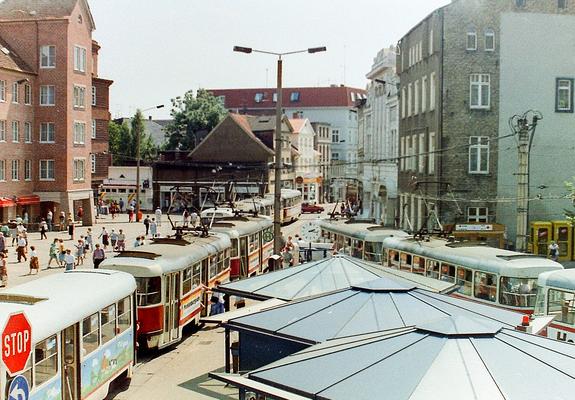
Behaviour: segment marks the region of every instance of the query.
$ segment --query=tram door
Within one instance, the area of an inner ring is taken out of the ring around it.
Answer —
[[[249,265],[248,241],[248,238],[249,237],[245,236],[240,238],[240,248],[239,250],[241,270],[240,274],[242,278],[248,277]]]
[[[164,343],[168,343],[179,339],[179,313],[180,285],[180,274],[178,272],[165,275],[165,296],[164,319],[164,331],[163,333]]]
[[[62,400],[73,400],[80,399],[80,366],[79,357],[80,353],[78,336],[79,332],[79,324],[75,324],[63,330],[61,336],[62,349],[61,368],[63,372],[62,387]]]

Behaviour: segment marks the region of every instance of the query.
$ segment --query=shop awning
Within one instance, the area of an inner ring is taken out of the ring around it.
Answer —
[[[11,207],[16,205],[16,203],[10,198],[4,197],[0,197],[0,208],[5,207]]]
[[[18,205],[24,205],[39,204],[40,202],[40,197],[37,195],[29,195],[25,196],[22,196],[18,197],[17,202]]]

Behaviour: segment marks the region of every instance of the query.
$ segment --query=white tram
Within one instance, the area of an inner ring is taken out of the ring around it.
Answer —
[[[575,269],[568,270],[551,271],[541,274],[538,279],[538,291],[535,312],[536,315],[543,315],[556,316],[547,329],[547,336],[550,338],[575,343]]]
[[[72,400],[87,399],[92,400],[103,399],[107,396],[110,383],[120,376],[130,376],[135,362],[135,335],[134,312],[136,283],[131,275],[116,271],[96,270],[78,270],[47,276],[0,292],[0,325],[5,326],[10,314],[23,312],[32,327],[31,353],[24,370],[18,373],[26,378],[30,387],[30,400],[56,399]],[[3,364],[0,368],[0,399],[13,399],[7,392],[13,379]]]
[[[201,312],[207,305],[208,300],[204,287],[216,287],[216,281],[223,283],[229,280],[230,266],[230,252],[231,242],[229,236],[218,234],[210,234],[207,238],[189,234],[180,239],[164,238],[156,239],[149,244],[119,254],[103,261],[99,268],[123,271],[134,276],[138,285],[137,300],[138,323],[139,325],[138,340],[149,348],[162,348],[181,340],[183,327],[192,322],[199,322]]]

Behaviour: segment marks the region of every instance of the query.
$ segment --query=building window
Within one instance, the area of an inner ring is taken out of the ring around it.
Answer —
[[[525,7],[526,5],[526,0],[516,0],[515,3],[516,1],[516,6],[519,7]]]
[[[436,74],[434,71],[430,76],[430,93],[429,110],[431,111],[435,109],[436,97]]]
[[[25,138],[24,136],[25,143],[32,143],[32,124],[29,122],[25,122],[24,125],[24,130]]]
[[[419,135],[419,141],[418,150],[419,154],[418,163],[418,172],[422,174],[425,172],[425,162],[426,158],[425,145],[425,134],[423,133]]]
[[[5,168],[6,164],[5,160],[0,160],[0,181],[5,181],[6,179]]]
[[[40,142],[43,143],[54,143],[55,141],[55,124],[53,123],[48,122],[46,123],[41,123],[40,128]]]
[[[43,106],[54,106],[55,104],[55,86],[53,85],[44,85],[40,86],[40,105]]]
[[[570,78],[556,78],[556,99],[555,112],[564,112],[573,113],[573,85],[574,79]]]
[[[86,88],[82,86],[79,86],[75,85],[73,94],[74,96],[74,107],[77,108],[85,108],[85,96]]]
[[[24,178],[26,181],[30,181],[31,179],[32,174],[31,170],[32,166],[32,161],[30,160],[25,160]]]
[[[32,89],[30,84],[25,84],[24,87],[24,95],[25,95],[24,99],[24,103],[27,105],[31,105],[32,103]]]
[[[434,51],[434,33],[433,29],[431,29],[429,35],[429,43],[428,45],[429,55],[432,55]]]
[[[55,165],[55,161],[53,160],[39,160],[40,164],[39,177],[40,180],[54,180],[55,178],[54,169]]]
[[[277,98],[278,94],[277,93],[273,93],[272,97],[272,101],[275,103],[277,103]]]
[[[400,140],[400,170],[403,171],[405,170],[405,164],[406,166],[405,159],[405,137],[401,137]]]
[[[16,142],[15,143],[19,142],[19,134],[20,122],[18,121],[12,121],[12,142]]]
[[[477,34],[475,28],[472,27],[467,30],[467,33],[466,50],[470,51],[474,51],[477,50]]]
[[[74,70],[78,72],[85,72],[86,70],[86,55],[87,53],[85,48],[78,46],[74,46]]]
[[[425,112],[427,108],[427,76],[423,76],[425,77],[422,77],[421,94],[421,112]]]
[[[406,116],[406,88],[404,87],[402,88],[401,101],[401,110],[402,118],[405,118]]]
[[[339,160],[339,153],[332,153],[331,156],[332,160],[337,160],[335,161]]]
[[[91,137],[92,139],[96,139],[96,126],[97,128],[96,120],[94,119],[92,120]]]
[[[561,9],[566,9],[567,7],[567,0],[558,0],[558,8]]]
[[[78,144],[82,145],[85,144],[85,132],[86,124],[83,122],[76,122],[78,121],[74,122],[73,133],[73,140],[74,144]]]
[[[332,132],[332,142],[335,143],[339,143],[339,130],[333,129]]]
[[[414,115],[417,115],[419,112],[419,103],[420,87],[420,83],[418,79],[414,84]]]
[[[432,175],[435,174],[435,153],[436,149],[435,140],[436,136],[435,132],[431,132],[430,131],[428,141],[429,139],[428,148],[428,174]]]
[[[16,82],[15,81],[12,85],[12,103],[18,103],[19,101],[19,84]]]
[[[5,102],[6,100],[6,86],[7,84],[5,80],[0,80],[0,102]]]
[[[469,174],[484,174],[489,172],[489,138],[482,136],[473,136],[469,138]]]
[[[256,93],[254,97],[254,101],[257,103],[261,103],[263,101],[264,97],[264,93]]]
[[[11,169],[12,181],[18,181],[19,179],[19,160],[12,160],[11,165]]]
[[[407,115],[408,117],[412,115],[412,107],[413,91],[413,87],[411,83],[409,84],[408,85],[407,105]]]
[[[470,109],[490,109],[490,74],[472,74],[470,77]]]
[[[0,142],[5,142],[6,140],[6,120],[0,120]]]
[[[85,159],[81,158],[75,158],[73,162],[73,180],[76,181],[84,181],[85,177]]]
[[[494,51],[495,49],[495,32],[492,28],[487,28],[485,31],[485,51]]]
[[[486,207],[468,207],[468,214],[467,221],[470,222],[475,222],[484,223],[488,222],[488,208]]]
[[[96,156],[95,154],[91,154],[90,156],[91,166],[91,173],[94,174],[96,173]]]
[[[291,92],[290,97],[290,101],[293,102],[299,102],[300,98],[300,92],[294,91],[296,92]]]
[[[45,45],[40,48],[40,68],[55,68],[56,64],[56,58],[55,60],[56,52],[56,47],[52,45]]]
[[[91,95],[92,95],[91,99],[91,104],[92,106],[96,106],[97,102],[97,90],[95,86],[92,86],[92,90]],[[222,106],[225,104],[223,103],[225,102],[221,101]],[[225,96],[218,96],[220,97],[224,97],[225,99]]]

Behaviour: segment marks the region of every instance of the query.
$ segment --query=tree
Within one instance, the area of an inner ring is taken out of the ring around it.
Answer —
[[[145,132],[145,126],[143,117],[141,111],[139,109],[131,120],[129,125],[125,120],[121,125],[112,121],[109,125],[109,150],[113,157],[113,163],[117,165],[128,164],[132,164],[136,161],[137,153],[137,133],[140,132],[140,156],[143,161],[149,161],[155,158],[158,150],[153,141],[150,135]]]
[[[120,124],[110,120],[109,127],[109,151],[113,158],[113,165],[122,165],[132,156],[131,149],[129,144],[133,142],[129,125],[125,121]]]
[[[188,151],[193,149],[197,145],[198,139],[198,135],[205,132],[210,132],[225,116],[227,112],[219,100],[206,90],[200,89],[194,98],[193,91],[189,91],[184,94],[183,98],[179,97],[172,99],[172,108],[171,115],[173,119],[171,123],[167,125],[165,129],[168,140],[165,146],[165,150],[179,150]]]

